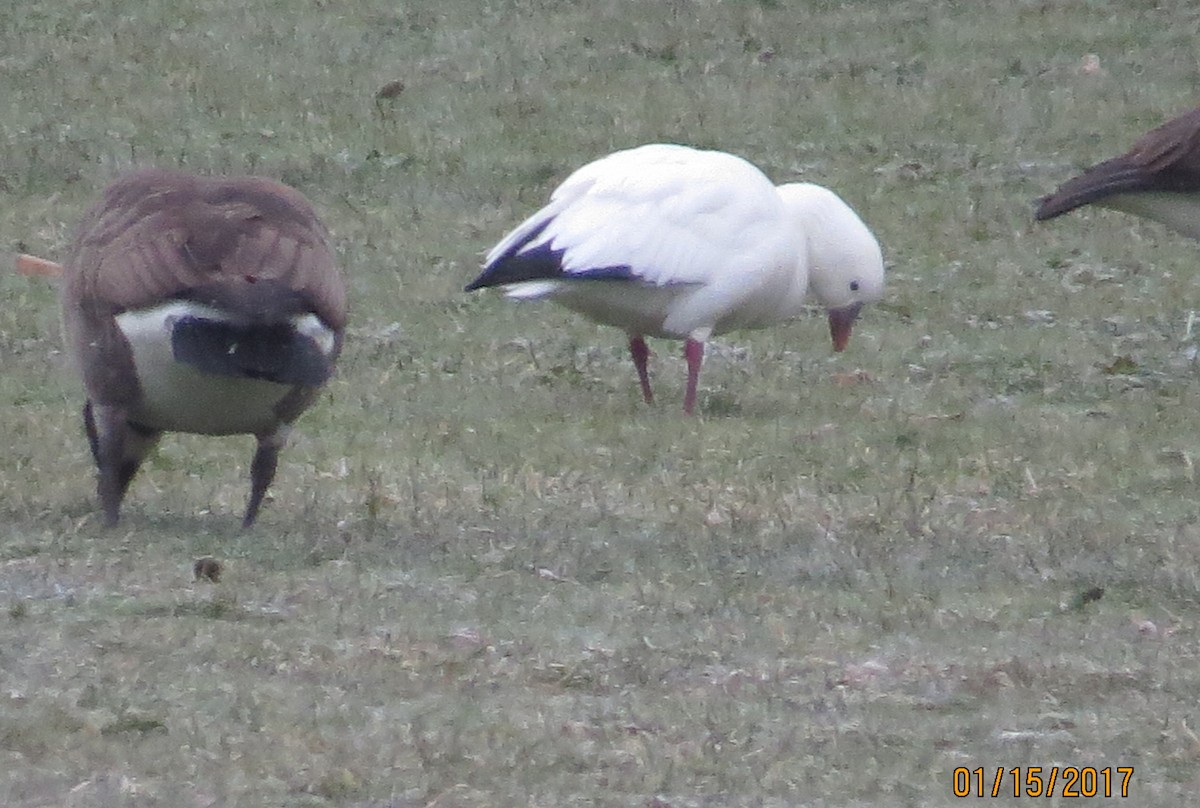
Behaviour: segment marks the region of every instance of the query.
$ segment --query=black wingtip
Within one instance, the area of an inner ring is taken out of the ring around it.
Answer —
[[[1194,174],[1183,171],[1150,171],[1135,162],[1127,154],[1098,163],[1062,183],[1055,191],[1039,199],[1034,214],[1035,220],[1042,221],[1056,217],[1089,204],[1105,205],[1114,196],[1160,192],[1187,193],[1195,192],[1199,184]]]
[[[468,292],[483,288],[501,286],[528,281],[560,278],[564,275],[562,261],[566,250],[553,248],[548,244],[542,244],[522,252],[511,252],[498,258],[489,264],[478,277],[464,288]]]
[[[1033,214],[1035,221],[1044,221],[1055,218],[1073,209],[1073,206],[1069,207],[1064,205],[1062,201],[1058,199],[1056,194],[1051,194],[1040,197],[1035,201],[1035,208]]]

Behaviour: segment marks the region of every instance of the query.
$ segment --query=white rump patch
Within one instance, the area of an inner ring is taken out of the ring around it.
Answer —
[[[172,341],[173,327],[183,317],[194,317],[217,321],[234,322],[225,311],[207,305],[184,301],[172,301],[158,306],[123,313],[115,319],[131,348],[143,399],[135,418],[138,422],[157,429],[215,435],[255,433],[274,428],[277,420],[275,407],[292,390],[291,386],[260,379],[231,378],[203,373],[191,365],[175,360]],[[329,354],[334,346],[334,335],[314,314],[306,314],[293,319],[295,329],[314,340],[324,353]]]

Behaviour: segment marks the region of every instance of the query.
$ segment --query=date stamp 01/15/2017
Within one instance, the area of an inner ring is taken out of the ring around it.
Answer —
[[[952,775],[952,792],[954,797],[1053,797],[1056,793],[1063,798],[1082,797],[1129,797],[1135,767],[1130,766],[1110,767],[1055,766],[1036,766],[955,768]]]

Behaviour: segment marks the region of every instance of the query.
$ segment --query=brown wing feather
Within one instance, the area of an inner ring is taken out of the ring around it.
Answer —
[[[135,172],[111,184],[85,218],[65,268],[64,291],[98,312],[114,313],[141,307],[200,288],[275,280],[304,298],[318,316],[337,331],[344,327],[346,303],[344,286],[327,242],[327,231],[309,203],[298,191],[268,179],[255,177],[207,178],[176,172],[152,169]]]
[[[1100,163],[1065,182],[1052,193],[1039,199],[1034,218],[1041,220],[1052,218],[1086,204],[1119,204],[1115,197],[1130,194],[1159,193],[1200,193],[1200,107],[1176,118],[1143,135],[1128,152]]]
[[[1149,172],[1159,172],[1170,169],[1194,172],[1200,171],[1200,107],[1173,119],[1142,136],[1127,155],[1134,164]]]

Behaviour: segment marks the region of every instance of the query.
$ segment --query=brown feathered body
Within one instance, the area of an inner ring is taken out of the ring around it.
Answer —
[[[164,431],[255,435],[259,444],[251,468],[252,492],[243,523],[252,524],[271,479],[290,424],[311,404],[340,354],[346,319],[345,289],[322,223],[304,195],[286,185],[261,177],[210,178],[148,168],[113,182],[84,218],[64,268],[61,297],[67,347],[81,372],[88,397],[83,417],[99,473],[99,493],[108,523],[116,523],[122,497],[137,468]]]
[[[1182,115],[1147,133],[1126,153],[1102,162],[1063,183],[1055,192],[1039,199],[1034,218],[1041,220],[1053,218],[1087,204],[1095,204],[1158,221],[1183,234],[1200,239],[1200,107]]]

